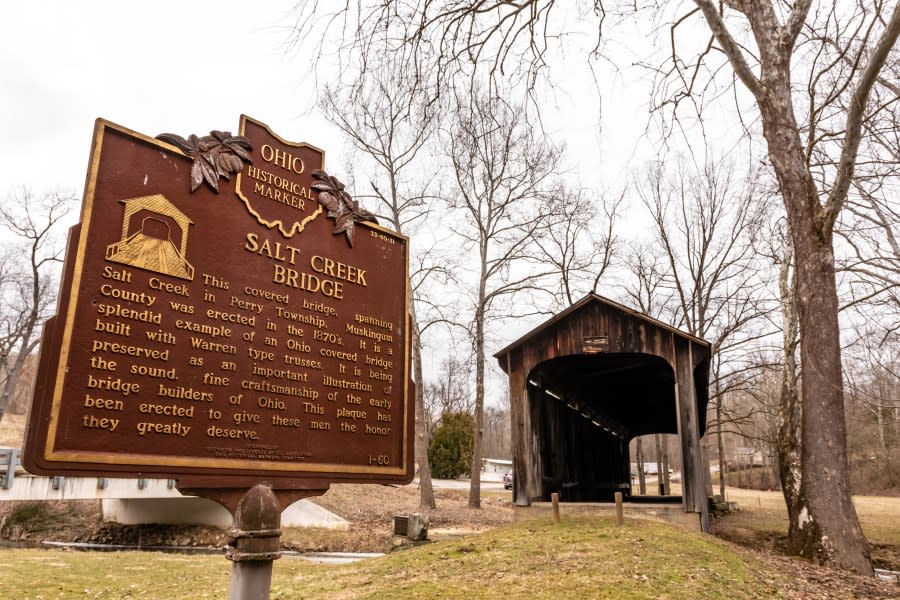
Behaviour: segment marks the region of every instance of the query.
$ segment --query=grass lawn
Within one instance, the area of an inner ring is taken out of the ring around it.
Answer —
[[[720,540],[657,522],[628,519],[622,528],[609,519],[570,518],[555,526],[548,520],[525,521],[464,538],[428,544],[382,557],[342,566],[326,566],[286,557],[275,562],[271,599],[318,598],[471,598],[500,599],[545,597],[550,598],[776,598],[784,575],[753,560],[754,555]],[[231,564],[222,556],[191,556],[138,552],[90,553],[73,551],[0,549],[0,598],[23,600],[81,598],[143,598],[160,599],[227,598]]]

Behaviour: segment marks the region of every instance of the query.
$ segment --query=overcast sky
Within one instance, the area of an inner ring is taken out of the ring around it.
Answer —
[[[167,0],[140,3],[91,0],[55,1],[5,2],[0,10],[0,166],[0,194],[25,185],[35,193],[58,189],[82,193],[94,121],[98,116],[150,136],[165,132],[203,135],[214,129],[236,131],[242,112],[264,122],[285,139],[308,142],[326,151],[326,167],[342,167],[343,143],[336,131],[314,112],[310,79],[306,76],[309,56],[287,49],[294,0],[250,3],[231,0],[186,2]],[[579,61],[568,60],[566,87],[547,102],[546,115],[559,141],[567,141],[572,162],[589,180],[608,167],[619,173],[633,149],[646,117],[634,117],[636,90],[617,76],[594,83]],[[603,88],[603,120],[600,116],[600,97],[594,86]],[[564,117],[553,121],[553,113]]]
[[[86,1],[6,2],[0,10],[0,137],[1,193],[24,185],[37,193],[57,188],[82,193],[95,118],[101,117],[150,136],[165,132],[204,135],[214,128],[236,132],[242,112],[269,124],[280,136],[293,141],[306,141],[325,149],[329,165],[341,146],[325,121],[309,113],[311,96],[302,83],[304,57],[286,51],[291,2],[185,2],[166,0],[139,2]]]

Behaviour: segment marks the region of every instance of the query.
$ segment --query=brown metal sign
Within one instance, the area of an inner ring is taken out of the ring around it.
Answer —
[[[165,134],[154,139],[98,119],[80,222],[70,236],[57,315],[45,325],[39,376],[25,447],[25,467],[38,474],[148,474],[320,479],[324,481],[408,481],[412,475],[413,413],[409,383],[408,288],[408,240],[375,224],[322,168],[323,152],[311,146],[283,141],[262,124],[243,116],[239,136],[217,131],[201,138]]]

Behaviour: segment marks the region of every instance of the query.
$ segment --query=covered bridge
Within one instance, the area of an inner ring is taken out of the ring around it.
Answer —
[[[634,437],[656,433],[679,434],[682,459],[682,506],[686,513],[698,513],[702,530],[708,529],[707,494],[708,466],[702,461],[700,441],[705,432],[710,348],[709,343],[600,296],[592,293],[494,355],[509,377],[514,485],[513,498],[517,506],[528,506],[533,501],[547,501],[555,491],[563,502],[611,502],[617,490],[629,495],[631,487],[629,443]]]

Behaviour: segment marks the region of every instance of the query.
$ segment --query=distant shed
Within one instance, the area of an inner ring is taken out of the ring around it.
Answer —
[[[705,432],[708,397],[709,343],[600,296],[592,293],[495,354],[500,365],[509,377],[514,485],[513,494],[515,505],[528,506],[533,501],[548,501],[553,492],[559,493],[561,501],[586,502],[612,501],[615,491],[631,492],[629,441],[636,436],[658,433],[679,434],[681,442],[682,468],[682,505],[685,512],[699,513],[701,529],[708,530],[707,487],[708,471],[702,462],[700,441]]]

